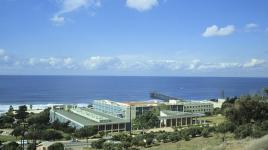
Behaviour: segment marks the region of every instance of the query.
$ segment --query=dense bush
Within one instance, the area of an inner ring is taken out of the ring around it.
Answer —
[[[27,150],[36,150],[36,145],[33,143],[32,143],[27,146]]]
[[[53,144],[48,147],[48,150],[64,150],[64,145],[61,143],[55,143]]]
[[[236,138],[244,138],[248,136],[252,135],[253,131],[252,133],[252,125],[250,124],[243,124],[245,125],[241,125],[238,127],[237,128],[234,132]]]
[[[52,140],[62,139],[63,137],[61,133],[57,131],[53,130],[46,130],[48,131],[44,131],[42,137],[43,140],[51,141]]]
[[[103,147],[103,145],[105,141],[104,139],[100,139],[96,141],[93,141],[91,145],[92,147],[93,148],[98,149],[102,149]]]
[[[179,132],[173,132],[175,133],[170,133],[168,137],[171,142],[176,142],[180,140],[181,138],[181,136]]]
[[[14,142],[9,142],[9,143],[3,146],[1,150],[19,150],[20,148],[18,143]]]
[[[56,120],[52,123],[51,124],[51,128],[52,128],[56,130],[60,130],[66,133],[74,133],[75,130],[76,129],[68,125],[71,123],[68,121],[64,123],[62,123],[57,120]]]
[[[107,142],[103,144],[103,149],[106,150],[122,150],[123,148],[121,144],[119,143],[115,143]]]
[[[208,137],[209,135],[209,129],[206,127],[204,127],[201,133],[202,136],[204,137]]]
[[[31,124],[29,125],[33,124],[44,125],[48,125],[49,123],[49,113],[50,109],[45,109],[45,110],[38,114],[35,114],[31,116],[27,119],[28,124]]]
[[[164,141],[164,140],[168,139],[168,133],[164,132],[162,133],[158,133],[156,137],[156,139],[160,142]]]

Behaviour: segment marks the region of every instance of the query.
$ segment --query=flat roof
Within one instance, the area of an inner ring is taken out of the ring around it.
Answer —
[[[83,108],[83,109],[91,112],[97,115],[100,115],[107,118],[111,120],[110,122],[106,122],[100,123],[102,122],[97,122],[88,118],[82,116],[69,111],[63,110],[53,110],[54,112],[59,114],[69,119],[79,123],[85,126],[96,125],[113,124],[122,123],[126,123],[131,122],[127,119],[122,119],[115,117],[99,112],[93,110],[88,108]]]
[[[156,106],[163,103],[162,101],[158,101],[154,100],[156,101],[152,100],[148,100],[150,101],[133,101],[121,102],[127,104],[127,105],[136,106]]]
[[[198,113],[182,112],[177,111],[163,110],[164,111],[160,111],[167,115],[168,116],[160,116],[157,118],[162,119],[170,119],[178,117],[180,118],[187,117],[198,117],[205,116],[204,114]]]

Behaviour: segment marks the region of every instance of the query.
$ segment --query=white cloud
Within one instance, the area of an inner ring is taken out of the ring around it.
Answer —
[[[97,71],[120,72],[118,73],[127,72],[144,72],[142,71],[152,72],[163,71],[161,72],[174,73],[183,72],[188,73],[193,71],[196,72],[200,72],[220,70],[228,71],[229,70],[235,70],[239,71],[246,70],[250,68],[253,69],[255,68],[268,69],[268,64],[266,60],[262,59],[253,58],[246,62],[214,62],[202,61],[198,59],[183,61],[179,59],[154,59],[149,57],[141,56],[120,56],[116,57],[98,56],[92,56],[87,59],[75,60],[71,57],[44,57],[38,58],[34,57],[28,58],[18,58],[8,54],[4,49],[0,49],[0,68],[13,68],[18,67],[21,69],[25,68],[42,69],[46,69],[51,70],[55,69],[62,70],[76,70],[85,71],[89,70],[93,72]]]
[[[35,66],[36,67],[40,67],[56,69],[68,68],[69,69],[75,68],[75,64],[72,58],[69,57],[65,58],[48,57],[46,58],[30,58],[26,61],[25,65]]]
[[[192,61],[189,65],[188,69],[192,70],[197,68],[201,65],[201,61],[198,59],[194,59],[196,60],[192,60]]]
[[[122,64],[121,60],[115,57],[107,57],[97,56],[93,56],[95,57],[91,57],[85,60],[84,59],[83,65],[86,69],[90,70],[94,70],[111,69],[116,69],[120,68],[121,62]]]
[[[267,62],[264,60],[253,58],[251,60],[243,65],[245,68],[262,67],[260,66],[262,66]]]
[[[226,36],[232,34],[235,30],[235,26],[233,25],[228,25],[224,27],[220,28],[216,25],[212,25],[212,26],[206,28],[205,32],[202,35],[205,37],[221,36]]]
[[[20,62],[17,60],[12,56],[7,53],[6,50],[2,49],[0,49],[0,65],[5,65],[10,66],[19,64]]]
[[[245,32],[250,32],[259,30],[258,29],[259,25],[254,23],[248,23],[250,24],[246,24],[245,27]]]
[[[65,22],[65,18],[61,16],[57,15],[54,15],[50,20],[54,22],[56,25],[60,25],[64,23]]]
[[[142,12],[143,11],[149,10],[151,9],[159,4],[158,1],[159,0],[126,0],[126,5],[127,7],[135,9]]]
[[[5,50],[4,49],[0,49],[0,57],[4,55],[5,54]]]
[[[101,1],[99,0],[60,0],[56,1],[58,2],[61,8],[58,12],[54,14],[52,18],[49,19],[55,23],[55,24],[59,25],[64,23],[66,19],[65,18],[63,15],[67,13],[69,13],[80,9],[81,8],[87,8],[91,6],[94,7],[94,6],[97,7],[101,6]]]
[[[246,24],[245,28],[249,28],[247,29],[252,28],[257,28],[258,26],[258,24],[252,23],[248,23],[250,24]]]

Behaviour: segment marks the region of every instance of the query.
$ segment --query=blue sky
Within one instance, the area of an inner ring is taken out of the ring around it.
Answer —
[[[268,0],[226,0],[222,1],[208,0],[203,1],[191,0],[22,0],[0,0],[0,74],[25,75],[130,75],[189,76],[237,76],[268,77],[268,21],[267,17],[268,11]]]

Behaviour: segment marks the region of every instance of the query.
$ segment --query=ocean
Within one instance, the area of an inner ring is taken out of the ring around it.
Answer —
[[[92,102],[92,100],[99,99],[109,99],[117,101],[133,101],[150,100],[149,92],[156,91],[170,96],[192,100],[201,100],[215,98],[219,98],[221,95],[221,91],[224,90],[225,96],[236,96],[259,93],[261,89],[268,86],[268,78],[248,78],[226,77],[170,77],[128,76],[0,76],[0,112],[8,109],[9,105],[13,105],[17,106],[23,104],[31,104],[35,107],[46,107],[53,104],[75,104],[86,105]]]

